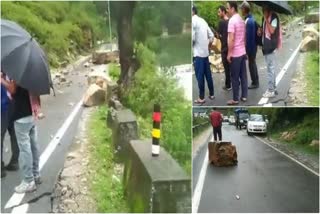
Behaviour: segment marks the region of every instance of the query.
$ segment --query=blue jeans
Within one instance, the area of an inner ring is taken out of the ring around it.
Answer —
[[[214,88],[212,76],[210,67],[209,58],[207,57],[194,57],[194,65],[196,78],[198,83],[199,93],[199,97],[200,99],[204,99],[205,95],[205,80],[203,79],[206,79],[208,86],[209,91],[209,95],[212,96],[214,95]]]
[[[276,83],[275,66],[275,52],[273,52],[273,53],[265,55],[264,55],[267,66],[267,70],[268,84],[268,89],[271,93],[272,92],[276,91]]]
[[[15,121],[14,124],[17,139],[20,152],[19,159],[19,163],[21,167],[24,181],[29,182],[33,181],[35,177],[40,176],[39,167],[39,150],[37,140],[37,131],[33,116],[28,116]]]
[[[230,67],[232,84],[233,96],[233,100],[235,101],[239,101],[239,91],[240,85],[241,83],[241,88],[242,98],[247,98],[248,92],[247,74],[246,67],[246,57],[244,54],[243,56],[237,57],[232,57],[231,60]]]

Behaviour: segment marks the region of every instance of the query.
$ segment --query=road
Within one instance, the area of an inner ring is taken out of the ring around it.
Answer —
[[[267,105],[279,106],[290,105],[287,94],[289,90],[291,81],[296,71],[296,60],[299,56],[299,52],[295,55],[293,54],[299,45],[302,40],[302,33],[303,25],[298,25],[299,20],[298,18],[289,24],[287,34],[283,36],[283,45],[282,49],[278,51],[276,56],[278,67],[277,65],[276,74],[278,77],[279,84],[277,85],[277,89],[279,94],[275,97],[268,100],[261,100],[263,94],[267,89],[267,73],[266,64],[260,48],[258,49],[256,61],[258,69],[260,83],[260,87],[257,89],[248,90],[248,98],[247,102],[240,102],[240,106],[248,106]],[[232,91],[226,91],[221,88],[224,86],[224,73],[213,73],[213,79],[215,94],[216,99],[212,100],[208,99],[209,93],[206,85],[205,93],[206,103],[202,106],[225,106],[228,100],[232,99]],[[197,100],[199,93],[197,82],[194,74],[192,79],[193,89],[193,100]],[[248,84],[251,84],[251,81],[249,73],[248,66],[247,65]],[[279,78],[282,76],[281,69],[284,74],[282,78]],[[287,63],[288,67],[285,67]],[[292,57],[291,61],[289,59]]]
[[[75,139],[75,135],[78,126],[78,122],[82,112],[82,107],[77,108],[77,106],[87,88],[87,79],[85,76],[90,70],[90,68],[86,68],[82,65],[90,58],[84,57],[77,62],[77,66],[74,67],[66,77],[67,81],[72,80],[72,84],[69,86],[55,84],[56,96],[50,95],[42,96],[42,111],[46,117],[38,122],[38,140],[40,148],[40,153],[43,159],[42,163],[44,164],[41,171],[41,175],[43,182],[38,188],[36,192],[26,194],[20,201],[19,194],[14,194],[14,187],[18,185],[21,181],[21,176],[20,171],[12,172],[7,172],[7,176],[1,180],[1,212],[17,212],[22,213],[26,212],[35,213],[39,212],[44,213],[51,212],[51,197],[50,195],[53,190],[58,174],[63,166],[66,154],[70,146]],[[4,143],[4,160],[7,165],[11,156],[9,137],[7,133]],[[53,138],[55,138],[55,142],[59,141],[52,153],[46,152],[49,146],[52,148],[53,142]],[[105,69],[105,65],[92,66],[96,70]],[[24,204],[28,206],[21,206],[13,210],[12,206]],[[74,110],[74,114],[71,118],[70,115]],[[69,126],[65,126],[69,122]]]
[[[216,212],[240,213],[245,212],[249,213],[262,212],[319,212],[319,177],[300,165],[262,142],[254,137],[249,137],[244,130],[240,131],[233,126],[227,125],[223,125],[223,136],[224,140],[231,141],[237,147],[238,159],[238,166],[230,167],[215,167],[205,161],[205,157],[207,150],[207,145],[205,142],[193,159],[193,190],[199,189],[202,190],[198,196],[193,195],[193,205],[197,205],[195,201],[199,202],[196,210],[201,213]],[[207,136],[207,143],[211,138],[213,136]],[[203,167],[204,173],[200,176],[200,172]],[[238,201],[235,195],[237,195],[241,198]]]

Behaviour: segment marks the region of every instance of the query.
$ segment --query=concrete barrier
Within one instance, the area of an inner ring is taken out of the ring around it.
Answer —
[[[123,182],[125,190],[125,194],[130,206],[130,212],[142,212],[146,213],[150,212],[175,213],[191,213],[191,180],[190,178],[173,158],[162,148],[160,150],[160,155],[156,157],[152,157],[151,152],[151,140],[133,140],[128,144],[127,153],[128,155],[125,162],[125,168]]]

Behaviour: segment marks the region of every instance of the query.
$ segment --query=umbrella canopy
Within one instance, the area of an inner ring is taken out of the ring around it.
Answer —
[[[288,5],[287,1],[249,1],[261,6],[267,5],[271,10],[273,10],[275,12],[288,15],[293,15],[291,7]]]
[[[50,86],[52,89],[52,82],[49,67],[46,56],[44,52],[34,38],[25,30],[20,26],[14,22],[2,19],[1,20],[1,70],[10,78],[17,82],[18,85],[26,89],[35,95],[50,94]]]

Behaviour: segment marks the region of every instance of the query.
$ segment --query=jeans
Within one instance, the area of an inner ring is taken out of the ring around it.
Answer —
[[[1,111],[1,169],[4,169],[3,152],[3,144],[4,138],[8,125],[8,111]]]
[[[217,127],[213,127],[214,141],[217,141],[217,135],[219,137],[219,141],[222,141],[222,136],[221,125]]]
[[[227,52],[222,53],[224,52],[221,53],[221,54],[223,66],[224,66],[225,74],[225,87],[227,88],[231,88],[231,77],[230,73],[229,62],[227,60]]]
[[[201,58],[203,57],[194,57],[194,62],[195,74],[197,79],[199,90],[199,97],[200,99],[204,99],[205,93],[205,80],[203,79],[206,79],[208,86],[210,96],[213,96],[214,94],[214,89],[212,76],[210,67],[209,58],[207,57]]]
[[[265,55],[265,60],[267,65],[267,69],[268,85],[268,89],[271,93],[272,92],[276,91],[276,85],[275,68],[275,52],[273,52],[273,53]]]
[[[35,177],[40,176],[39,167],[39,150],[37,140],[37,131],[33,116],[29,116],[18,120],[16,120],[14,124],[17,139],[20,151],[19,162],[22,170],[22,174],[25,182],[29,182],[33,181]]]
[[[256,62],[256,52],[252,54],[248,54],[248,58],[249,70],[252,83],[252,85],[259,85],[259,79],[257,67]]]
[[[232,83],[233,96],[233,100],[235,101],[239,101],[239,87],[241,83],[241,86],[242,98],[247,98],[248,92],[247,76],[246,67],[246,57],[244,54],[243,56],[237,57],[232,57],[231,60],[230,67]]]

